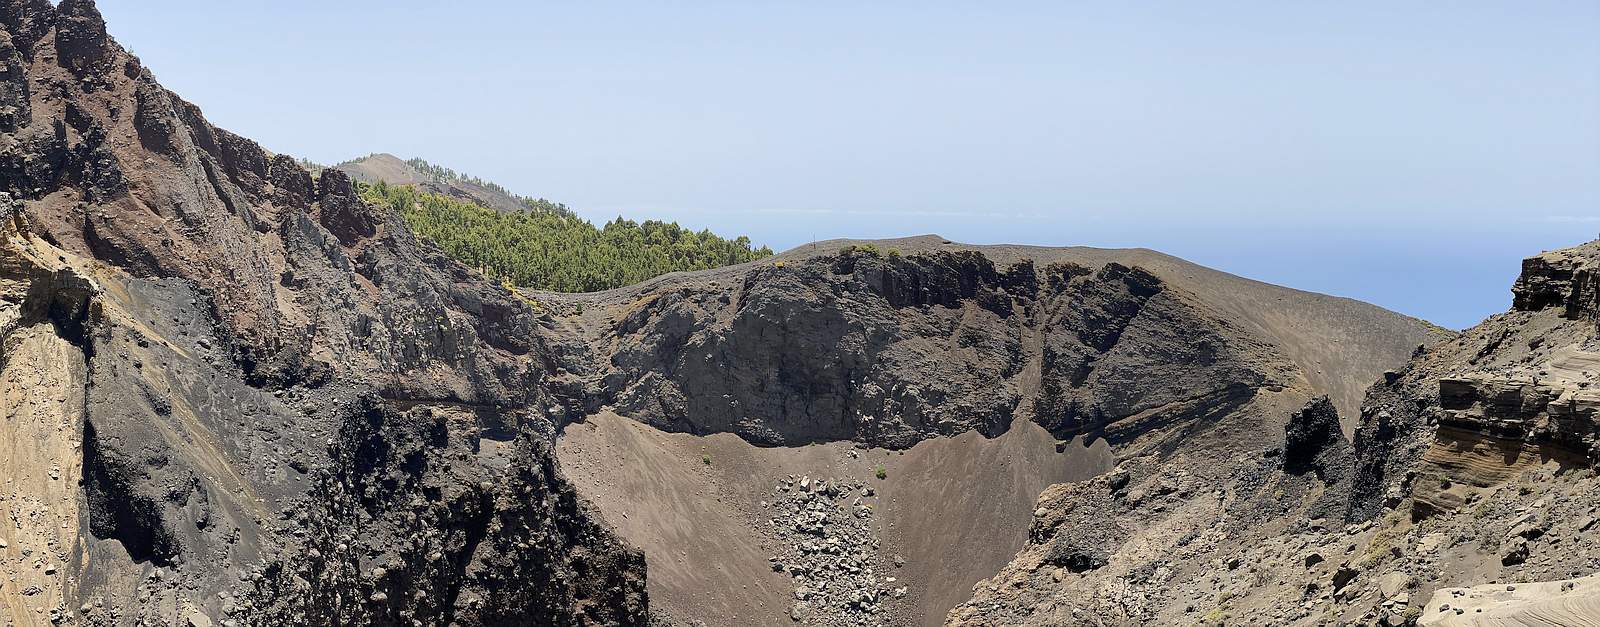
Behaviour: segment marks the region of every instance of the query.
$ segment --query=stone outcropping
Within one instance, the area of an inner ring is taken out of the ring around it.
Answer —
[[[561,420],[542,384],[552,360],[540,340],[540,312],[414,239],[397,216],[366,206],[337,172],[315,179],[291,159],[213,126],[106,35],[106,25],[91,1],[2,0],[0,8],[0,204],[0,388],[9,417],[0,428],[6,444],[0,505],[24,533],[0,532],[0,617],[15,625],[642,624],[648,620],[642,555],[626,547],[580,502],[555,465],[549,449]]]
[[[1513,287],[1513,308],[1519,311],[1537,311],[1552,307],[1559,307],[1566,318],[1594,321],[1600,313],[1600,284],[1597,284],[1595,246],[1591,244],[1584,246],[1547,252],[1523,261],[1522,272]]]
[[[1600,242],[1530,258],[1514,288],[1516,307],[1458,335],[1418,346],[1408,364],[1379,376],[1366,395],[1351,443],[1342,438],[1335,406],[1319,398],[1286,417],[1283,446],[1223,460],[1215,454],[1229,445],[1201,448],[1192,438],[1170,456],[1124,459],[1130,487],[1115,492],[1101,479],[1053,488],[1041,499],[1038,513],[1043,529],[1008,568],[976,588],[974,598],[951,613],[950,623],[980,625],[1130,624],[1417,624],[1583,624],[1597,620],[1595,610],[1573,591],[1600,567],[1600,505],[1595,501],[1595,384],[1600,378],[1592,272]],[[1535,581],[1539,583],[1485,585],[1485,581]],[[1206,490],[1187,489],[1197,474]]]
[[[1285,427],[1285,440],[1283,456],[1285,470],[1296,475],[1314,471],[1325,481],[1335,481],[1349,476],[1353,450],[1340,428],[1341,422],[1338,413],[1327,396],[1316,399],[1292,415]]]
[[[1259,340],[1216,316],[1192,295],[1171,288],[1147,271],[1110,262],[1095,269],[1065,262],[1042,267],[1024,260],[1003,269],[978,252],[931,252],[903,255],[851,247],[837,252],[749,267],[723,281],[692,282],[675,289],[654,290],[580,318],[591,346],[574,349],[564,365],[578,377],[571,394],[591,409],[604,405],[663,428],[699,433],[732,432],[756,443],[788,445],[848,439],[901,449],[929,437],[975,430],[991,437],[1005,431],[1018,416],[1037,422],[1063,438],[1085,433],[1122,441],[1165,424],[1247,403],[1257,389],[1291,384],[1291,365],[1261,358],[1271,350]]]

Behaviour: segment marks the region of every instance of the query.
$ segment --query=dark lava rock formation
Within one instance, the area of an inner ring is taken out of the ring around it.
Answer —
[[[585,412],[604,406],[668,430],[698,433],[733,432],[753,442],[777,446],[846,439],[901,449],[925,438],[975,430],[989,437],[1005,431],[1017,417],[1035,421],[1063,439],[1084,433],[1122,443],[1165,427],[1234,413],[1264,391],[1273,396],[1290,389],[1301,395],[1342,391],[1321,378],[1375,378],[1372,362],[1351,367],[1305,359],[1296,347],[1322,328],[1335,337],[1357,336],[1377,362],[1397,360],[1431,332],[1421,324],[1397,316],[1369,316],[1369,306],[1257,284],[1158,256],[1156,272],[1114,258],[1119,252],[1082,249],[984,250],[919,238],[892,242],[906,251],[832,243],[825,249],[790,251],[774,261],[686,275],[596,295],[540,295],[558,305],[576,338],[551,340],[565,369],[559,387]],[[1285,300],[1313,312],[1261,324],[1236,314],[1254,298]],[[1378,317],[1373,335],[1352,327]],[[1125,251],[1127,261],[1146,257],[1141,251]]]
[[[561,476],[549,451],[559,423],[541,381],[550,368],[533,307],[416,241],[398,218],[361,203],[345,176],[332,171],[315,180],[292,160],[206,123],[198,108],[161,88],[149,71],[110,39],[92,1],[5,0],[0,6],[0,187],[6,193],[0,239],[0,374],[9,411],[3,440],[28,451],[0,461],[6,481],[0,503],[19,524],[0,534],[0,608],[9,624],[376,625],[451,624],[643,624],[647,619],[643,559],[599,523]]]
[[[559,402],[574,416],[609,411],[662,429],[700,435],[728,433],[775,448],[845,440],[893,449],[970,431],[993,437],[1031,421],[1057,437],[1059,456],[1082,452],[1068,437],[1103,443],[1121,462],[1114,483],[1056,486],[1040,497],[1030,541],[1014,565],[1029,575],[1020,585],[1007,570],[991,581],[1004,599],[989,599],[989,581],[951,616],[957,622],[993,624],[1024,616],[1041,624],[1076,624],[1089,615],[1110,625],[1184,620],[1169,612],[1212,552],[1236,548],[1239,538],[1210,530],[1264,521],[1258,532],[1282,532],[1292,521],[1343,517],[1350,492],[1353,456],[1339,417],[1359,415],[1359,391],[1444,334],[1422,323],[1359,303],[1259,284],[1146,251],[965,246],[931,236],[878,242],[825,241],[752,264],[664,277],[641,285],[597,294],[538,294],[561,333],[545,336],[559,369],[548,379]],[[691,609],[698,597],[683,561],[710,569],[718,562],[651,545],[652,560],[672,559],[664,604]],[[949,606],[905,609],[890,603],[887,624],[932,624]],[[958,554],[960,543],[979,541],[956,533],[929,541]],[[580,490],[615,491],[602,477]],[[913,528],[937,528],[914,518],[901,522]],[[1053,598],[1074,599],[1047,612]],[[753,534],[738,545],[761,545]]]
[[[1285,470],[1296,475],[1314,471],[1325,480],[1333,480],[1349,477],[1352,460],[1352,447],[1341,431],[1339,414],[1327,397],[1319,397],[1292,415],[1285,427],[1285,441],[1283,455]]]

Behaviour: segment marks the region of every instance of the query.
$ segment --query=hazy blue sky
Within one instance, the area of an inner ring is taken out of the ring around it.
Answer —
[[[376,151],[421,157],[571,205],[588,217],[665,218],[786,248],[812,239],[937,233],[963,242],[1150,247],[1253,278],[1366,300],[1456,328],[1506,308],[1520,257],[1594,238],[1600,231],[1600,2],[933,2],[522,2],[100,0],[113,34],[217,124],[259,140],[270,149],[328,163]]]

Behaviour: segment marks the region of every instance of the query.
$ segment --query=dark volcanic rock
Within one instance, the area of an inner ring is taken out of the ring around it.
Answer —
[[[502,425],[485,435],[483,414],[496,415],[492,410],[420,405],[405,410],[370,395],[352,402],[332,450],[332,466],[313,480],[312,496],[320,502],[289,521],[291,532],[306,536],[306,558],[272,565],[238,588],[253,620],[264,624],[363,625],[408,625],[416,621],[481,625],[639,624],[645,617],[643,555],[618,546],[559,476],[546,443],[549,433],[523,432]],[[459,465],[461,458],[492,458],[491,464]],[[351,520],[368,521],[362,528],[348,525]]]
[[[1331,482],[1348,476],[1352,459],[1352,447],[1341,431],[1339,416],[1328,397],[1324,396],[1316,399],[1290,417],[1285,427],[1285,442],[1283,456],[1285,470],[1296,475],[1314,471],[1325,481]]]
[[[612,404],[621,412],[666,428],[699,433],[732,432],[759,444],[789,444],[848,439],[901,448],[928,437],[975,430],[991,437],[1005,431],[1016,417],[1034,420],[1062,437],[1091,432],[1121,441],[1165,423],[1245,403],[1257,387],[1278,381],[1287,367],[1256,361],[1260,344],[1216,318],[1189,295],[1168,289],[1149,272],[1112,263],[1097,269],[1057,263],[1038,270],[1028,261],[1000,270],[985,256],[965,251],[902,255],[847,248],[838,254],[750,267],[738,283],[718,283],[643,294],[591,343],[616,347],[609,364],[589,365],[582,351],[566,361],[568,371],[598,374],[586,405]]]
[[[56,50],[63,65],[80,75],[105,67],[110,57],[116,49],[107,35],[105,22],[92,0],[63,0],[57,8],[58,14],[56,22]]]
[[[27,571],[40,609],[49,603],[58,624],[336,625],[641,624],[647,620],[643,555],[626,547],[584,507],[554,465],[550,446],[562,419],[543,383],[552,363],[529,304],[415,241],[398,216],[368,207],[337,171],[316,180],[287,156],[271,156],[254,142],[208,125],[198,108],[169,93],[114,43],[92,1],[0,1],[0,128],[0,202],[0,366],[9,382],[38,379],[47,384],[13,388],[6,403],[32,409],[18,434],[70,434],[74,446],[39,447],[45,466],[11,468],[5,473],[78,488],[74,496],[29,495],[63,518],[58,537],[27,550],[49,549],[50,567]],[[30,626],[47,615],[0,602],[0,616]]]
[[[321,207],[320,222],[346,246],[350,245],[361,239],[373,236],[377,230],[377,222],[370,208],[358,196],[348,178],[341,171],[331,170],[323,173],[318,186],[318,203]]]
[[[1554,306],[1561,306],[1566,318],[1594,320],[1600,312],[1600,279],[1595,271],[1596,253],[1594,244],[1574,248],[1552,251],[1524,260],[1521,273],[1513,287],[1514,309],[1522,311],[1536,311]]]

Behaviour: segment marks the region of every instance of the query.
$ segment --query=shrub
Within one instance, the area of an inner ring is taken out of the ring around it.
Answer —
[[[547,210],[532,208],[519,212],[505,213],[447,196],[425,192],[413,187],[379,183],[361,188],[366,202],[398,211],[415,234],[430,241],[455,260],[515,286],[566,292],[598,291],[637,283],[668,272],[706,269],[747,262],[772,255],[771,249],[753,247],[747,237],[723,238],[707,230],[693,231],[674,223],[648,220],[640,222],[619,218],[598,226],[559,208]]]

